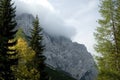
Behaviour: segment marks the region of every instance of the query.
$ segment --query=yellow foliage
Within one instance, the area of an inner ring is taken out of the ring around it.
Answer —
[[[20,38],[19,37],[18,42],[16,46],[16,50],[17,48],[18,54],[20,56],[17,56],[21,58],[19,59],[21,59],[25,62],[31,61],[33,58],[35,54],[35,53],[30,47],[29,48],[27,43],[24,39]]]
[[[32,61],[34,57],[35,53],[28,45],[26,41],[24,39],[20,38],[19,37],[17,45],[15,46],[18,52],[18,57],[19,59],[17,68],[16,66],[13,66],[13,70],[17,78],[17,80],[38,80],[39,76],[40,77],[39,73],[35,68],[33,61]]]

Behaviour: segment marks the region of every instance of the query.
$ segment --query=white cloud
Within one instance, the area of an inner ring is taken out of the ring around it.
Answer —
[[[37,7],[37,5],[41,5],[41,6],[51,9],[49,10],[54,10],[53,6],[46,0],[17,0],[23,3],[25,3],[29,5],[32,5],[34,8],[36,4]]]
[[[96,7],[97,9],[98,3],[97,5],[97,0],[93,0],[91,1],[87,2],[89,3],[82,3],[86,5],[82,5],[80,9],[80,10],[77,11],[73,16],[73,18],[77,18],[79,16],[83,16],[92,14],[90,13],[94,11],[95,11]]]
[[[41,24],[44,29],[48,32],[52,34],[63,35],[67,37],[72,38],[72,40],[86,45],[90,53],[91,52],[93,54],[95,53],[93,47],[95,41],[94,38],[93,34],[94,30],[98,24],[96,22],[100,16],[99,16],[98,12],[98,8],[99,0],[13,0],[16,2],[17,6],[17,13],[23,13],[27,12],[33,14],[35,17],[35,15],[39,15],[40,21]]]
[[[97,25],[98,27],[97,21],[100,16],[99,15],[98,10],[99,0],[53,0],[55,1],[50,0],[53,5],[56,9],[58,9],[62,16],[64,16],[66,18],[66,22],[71,25],[75,27],[76,31],[77,34],[73,37],[72,38],[73,41],[84,44],[87,46],[89,52],[92,52],[90,53],[95,54],[95,52],[93,48],[93,46],[95,42],[93,34],[96,27]]]
[[[42,8],[47,9],[51,11],[54,11],[54,9],[52,5],[46,0],[13,0],[17,6],[17,11],[19,11],[21,13],[28,12],[26,13],[31,13],[35,15],[40,12],[41,7]]]
[[[60,15],[54,8],[47,0],[14,0],[16,5],[17,5],[17,14],[26,13],[30,13],[34,15],[34,16],[38,15],[40,19],[41,26],[43,27],[45,31],[49,32],[51,34],[55,35],[59,35],[64,36],[70,38],[75,35],[76,31],[75,33],[75,29],[74,26],[70,26],[69,24],[65,22],[66,19],[64,17],[60,16]]]

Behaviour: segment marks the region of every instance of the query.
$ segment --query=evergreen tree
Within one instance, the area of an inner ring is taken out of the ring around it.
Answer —
[[[42,33],[42,29],[39,25],[39,20],[37,16],[33,23],[33,28],[31,34],[30,45],[35,52],[34,65],[35,67],[36,65],[36,69],[40,72],[40,80],[48,80],[48,78],[45,71],[45,63],[44,62],[46,58],[43,54],[44,47],[42,43],[43,38]]]
[[[102,16],[102,19],[99,20],[100,27],[97,27],[95,34],[95,37],[97,42],[95,48],[96,51],[101,54],[101,57],[97,57],[98,63],[99,73],[100,71],[99,75],[98,80],[119,80],[120,78],[120,62],[119,64],[120,60],[120,36],[119,38],[120,34],[120,6],[119,2],[120,2],[119,0],[101,0],[100,12]]]
[[[11,3],[11,0],[0,0],[0,79],[7,80],[13,80],[15,79],[12,71],[11,68],[12,65],[16,65],[18,60],[16,56],[17,54],[16,50],[14,48],[10,48],[13,47],[16,43],[17,42],[14,38],[17,31],[18,30],[15,30],[16,25],[15,16],[15,7],[13,7],[14,3]]]

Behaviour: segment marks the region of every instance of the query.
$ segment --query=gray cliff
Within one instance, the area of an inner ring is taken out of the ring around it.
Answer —
[[[44,43],[46,47],[44,48],[46,48],[44,52],[46,57],[47,57],[46,63],[55,68],[58,69],[62,70],[70,74],[70,75],[78,80],[95,80],[95,79],[97,75],[97,68],[96,68],[94,60],[90,53],[88,52],[86,48],[83,44],[79,44],[75,42],[73,42],[69,39],[62,36],[57,36],[51,35],[44,31],[43,36],[44,34],[44,38],[43,43]],[[32,23],[34,19],[34,17],[30,14],[20,14],[22,15],[18,15],[16,19],[18,24],[18,26],[22,28],[26,35],[30,35],[30,30],[32,27]]]

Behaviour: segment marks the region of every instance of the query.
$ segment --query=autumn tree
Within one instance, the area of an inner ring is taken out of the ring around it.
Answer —
[[[18,42],[16,46],[15,45],[17,52],[18,50],[19,55],[18,53],[20,59],[18,61],[18,66],[14,66],[13,69],[15,76],[17,79],[18,80],[39,80],[39,76],[40,77],[38,70],[37,72],[37,68],[36,70],[32,65],[32,62],[35,55],[35,52],[31,49],[32,48],[28,46],[28,44],[23,37],[23,33],[21,32],[22,30],[21,28],[18,32],[18,36],[19,36],[18,38]]]
[[[17,54],[16,50],[10,47],[13,47],[16,43],[17,41],[13,38],[15,38],[15,35],[17,31],[15,27],[16,27],[17,23],[16,25],[15,14],[15,10],[14,3],[11,2],[11,0],[0,0],[0,79],[7,80],[15,80],[12,70],[11,71],[11,66],[13,65],[17,65],[18,60],[16,56]]]
[[[102,17],[103,18],[99,20],[99,25],[101,26],[97,27],[95,34],[95,38],[97,42],[95,46],[95,50],[99,53],[102,54],[98,57],[97,58],[98,62],[99,74],[98,80],[119,80],[120,78],[120,62],[119,64],[120,60],[120,31],[120,3],[119,5],[120,1],[118,0],[101,0],[100,11]]]

